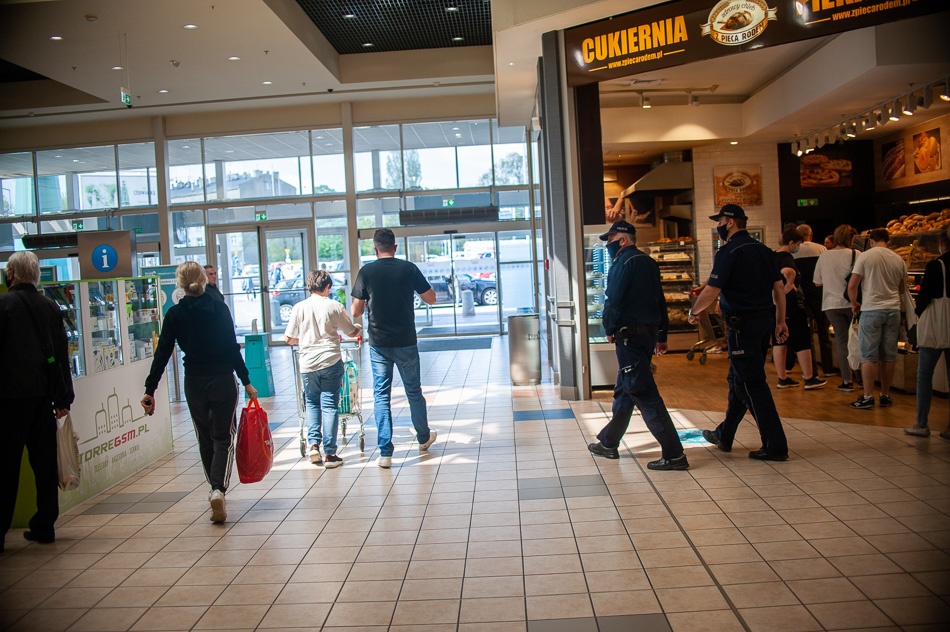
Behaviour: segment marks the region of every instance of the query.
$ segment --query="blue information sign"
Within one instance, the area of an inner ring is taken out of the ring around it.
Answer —
[[[91,260],[93,267],[101,272],[109,272],[113,270],[118,263],[118,254],[114,247],[108,244],[100,244],[93,249]]]

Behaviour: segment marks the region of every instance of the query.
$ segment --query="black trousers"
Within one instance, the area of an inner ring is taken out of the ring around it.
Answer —
[[[632,335],[625,343],[617,340],[616,347],[619,368],[614,394],[611,420],[596,437],[605,447],[612,448],[618,447],[628,427],[635,406],[639,408],[648,428],[661,446],[663,459],[679,458],[684,452],[683,448],[668,411],[656,385],[651,369],[651,360],[656,342],[656,334],[638,333]]]
[[[769,454],[785,454],[788,450],[786,437],[766,379],[765,364],[769,342],[775,326],[775,318],[767,313],[751,317],[744,317],[737,325],[730,324],[727,338],[730,363],[727,379],[729,387],[725,419],[716,429],[723,447],[731,447],[739,424],[747,411],[751,412],[758,426],[763,447]]]
[[[0,539],[9,530],[14,512],[19,484],[21,462],[24,446],[29,450],[29,461],[36,481],[37,511],[29,522],[29,529],[43,539],[54,537],[54,526],[59,514],[56,432],[57,425],[49,397],[7,399],[0,400],[0,409],[6,421],[4,425],[4,439],[0,444],[0,470],[2,497],[0,504]]]
[[[185,395],[198,441],[199,451],[206,477],[213,490],[227,491],[234,458],[234,441],[236,430],[237,384],[233,374],[217,376],[189,376],[186,372],[185,379]]]
[[[806,299],[805,306],[808,314],[810,318],[814,319],[818,341],[820,360],[823,374],[834,370],[834,364],[832,354],[831,343],[828,331],[830,324],[825,314],[821,308],[821,299],[813,300]],[[813,365],[817,366],[818,358],[818,354],[813,353]],[[817,371],[813,374],[817,375]]]

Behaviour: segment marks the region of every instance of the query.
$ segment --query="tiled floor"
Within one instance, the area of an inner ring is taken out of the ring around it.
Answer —
[[[296,414],[287,351],[273,351],[279,395],[266,403],[280,449],[273,471],[258,485],[234,485],[228,496],[229,521],[222,526],[209,523],[206,484],[198,463],[192,428],[182,404],[175,405],[175,452],[102,496],[62,516],[54,545],[28,544],[12,531],[0,563],[0,627],[15,630],[129,630],[252,629],[581,632],[760,630],[764,632],[827,629],[948,630],[950,621],[950,442],[906,438],[899,429],[785,418],[793,459],[784,463],[751,462],[743,449],[758,447],[754,425],[743,424],[733,453],[721,453],[702,443],[695,429],[710,426],[722,413],[677,409],[674,415],[686,441],[691,471],[648,473],[644,463],[657,457],[657,445],[636,417],[619,461],[594,460],[584,447],[608,415],[603,402],[562,403],[549,382],[539,387],[509,387],[506,339],[495,339],[492,350],[423,353],[423,385],[439,440],[427,456],[417,453],[401,388],[393,404],[398,415],[397,450],[391,471],[375,467],[370,395],[367,391],[367,453],[359,455],[351,426],[344,467],[326,472],[299,458]]]

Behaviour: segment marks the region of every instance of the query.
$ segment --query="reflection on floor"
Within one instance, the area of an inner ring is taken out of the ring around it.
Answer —
[[[228,496],[229,522],[217,526],[208,521],[207,491],[185,405],[174,403],[176,448],[172,455],[61,518],[55,545],[28,544],[12,531],[0,563],[0,627],[15,630],[124,630],[255,629],[573,632],[577,631],[901,629],[947,630],[950,612],[950,441],[911,439],[895,428],[785,417],[792,458],[784,463],[750,462],[744,450],[759,448],[754,425],[744,423],[732,453],[721,453],[697,439],[697,428],[709,427],[722,412],[677,409],[673,415],[684,436],[692,468],[687,472],[648,472],[644,463],[657,457],[657,447],[639,418],[634,419],[619,461],[594,460],[584,446],[609,415],[609,401],[562,402],[549,381],[538,387],[510,387],[505,339],[495,338],[492,349],[423,353],[423,384],[439,440],[427,455],[417,453],[402,390],[394,400],[397,450],[391,471],[375,467],[370,391],[363,391],[368,415],[367,453],[359,454],[351,425],[342,468],[326,471],[299,458],[292,380],[286,348],[272,351],[279,394],[265,402],[280,450],[274,469],[261,484],[233,486]]]

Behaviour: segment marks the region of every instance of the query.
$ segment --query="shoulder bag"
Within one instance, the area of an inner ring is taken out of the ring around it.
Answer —
[[[846,302],[850,304],[851,300],[849,295],[848,288],[849,282],[852,275],[856,257],[856,250],[851,249],[852,256],[850,269],[848,274],[844,277],[845,285],[843,296]],[[858,292],[858,303],[862,303],[862,293],[859,285]]]
[[[939,261],[942,272],[941,286],[943,291],[942,296],[932,300],[921,315],[917,323],[917,332],[918,346],[939,349],[945,349],[950,348],[950,299],[947,295],[946,286],[946,268],[943,261]]]

